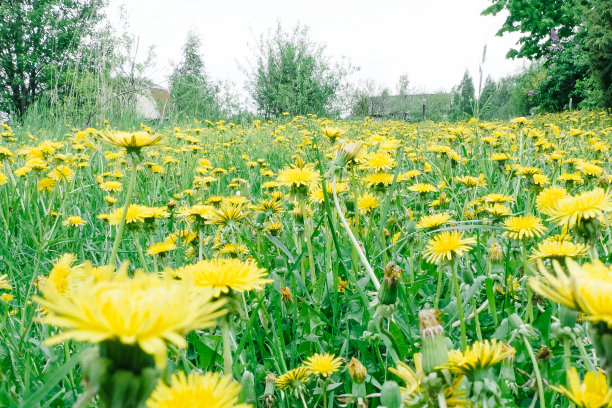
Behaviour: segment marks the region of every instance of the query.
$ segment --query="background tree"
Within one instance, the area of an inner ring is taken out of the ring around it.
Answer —
[[[58,74],[79,57],[77,52],[81,43],[94,29],[103,16],[101,11],[107,0],[5,0],[0,3],[0,109],[16,113],[20,117],[42,92],[50,88]]]
[[[183,53],[181,62],[176,66],[170,78],[170,91],[171,99],[175,108],[179,114],[210,119],[217,119],[220,113],[219,104],[216,98],[219,88],[209,78],[206,72],[205,67],[201,53],[201,38],[194,32],[190,31],[187,35],[186,41],[183,47]]]
[[[601,93],[601,100],[603,105],[607,108],[612,108],[612,0],[591,0],[592,7],[588,14],[587,23],[587,31],[586,42],[589,50],[588,54],[595,81]]]
[[[522,34],[515,49],[511,49],[507,54],[508,58],[525,57],[532,61],[541,61],[547,73],[539,88],[535,90],[538,107],[547,111],[557,111],[568,108],[571,99],[573,107],[612,107],[612,0],[491,0],[492,5],[483,11],[483,15],[496,15],[504,10],[509,14],[497,34],[500,36],[507,32],[516,32]]]
[[[453,89],[451,103],[451,117],[454,119],[462,119],[468,117],[472,117],[474,114],[475,89],[472,77],[466,69],[462,80],[458,86]]]
[[[572,42],[577,28],[581,23],[583,14],[589,0],[490,0],[493,4],[483,11],[483,15],[496,15],[506,9],[508,15],[497,35],[502,37],[504,33],[518,33],[522,34],[518,41],[519,48],[510,49],[506,57],[511,58],[523,57],[533,60],[546,56],[557,48],[559,44]]]
[[[488,117],[491,108],[494,96],[497,90],[496,84],[489,75],[486,79],[480,95],[479,97],[480,115],[483,119]]]
[[[279,23],[276,29],[265,37],[261,36],[257,44],[254,64],[246,73],[248,78],[247,88],[261,114],[268,118],[287,112],[292,115],[308,114],[327,115],[332,106],[333,100],[350,70],[338,64],[333,64],[325,54],[325,47],[310,40],[308,27],[298,25],[290,32],[284,32]]]

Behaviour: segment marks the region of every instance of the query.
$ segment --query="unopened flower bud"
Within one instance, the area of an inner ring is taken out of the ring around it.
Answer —
[[[421,350],[423,371],[428,374],[436,370],[434,368],[440,366],[448,362],[448,350],[444,330],[440,324],[436,311],[432,309],[428,310],[421,310],[419,313],[419,323],[422,341],[422,346]]]
[[[402,397],[397,383],[393,381],[386,381],[383,385],[381,389],[381,394],[380,401],[381,399],[381,404],[387,408],[400,408],[402,401]]]
[[[498,242],[494,242],[491,246],[489,252],[489,257],[492,263],[493,262],[499,262],[503,261],[503,251],[501,246]]]
[[[540,349],[537,354],[537,359],[540,360],[546,360],[553,356],[552,350],[548,347],[546,345],[542,345]]]
[[[396,304],[399,280],[401,276],[401,268],[393,262],[389,262],[385,268],[384,277],[380,288],[378,294],[378,298],[381,304],[388,305]]]
[[[354,357],[352,357],[350,361],[346,366],[349,372],[351,379],[355,382],[360,384],[364,382],[367,374],[367,370],[359,360]]]
[[[291,291],[289,287],[281,287],[281,295],[283,302],[288,303],[292,303],[293,301],[293,296]]]

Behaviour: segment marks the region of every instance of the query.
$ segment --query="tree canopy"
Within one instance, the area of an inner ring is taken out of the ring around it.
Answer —
[[[100,11],[107,0],[3,0],[0,4],[0,109],[22,115],[41,93],[50,88],[63,69],[78,58],[78,52],[81,42],[93,29],[102,16]]]
[[[333,64],[325,54],[325,47],[315,43],[309,38],[308,28],[298,25],[290,32],[285,32],[279,24],[274,32],[269,32],[267,37],[261,36],[257,44],[254,64],[248,72],[248,89],[260,112],[267,117],[274,117],[286,112],[292,115],[307,114],[327,114],[333,99],[349,70],[337,64]]]

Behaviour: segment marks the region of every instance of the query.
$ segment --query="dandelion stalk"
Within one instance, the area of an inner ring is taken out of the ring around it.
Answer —
[[[380,287],[380,283],[377,278],[370,264],[358,243],[351,230],[344,216],[338,200],[336,188],[336,176],[334,175],[332,182],[332,189],[334,202],[337,212],[342,224],[348,235],[351,242],[366,270],[377,291]]]
[[[142,247],[140,243],[139,238],[136,232],[134,232],[133,235],[134,242],[143,268],[146,273],[149,273],[146,261]]]
[[[224,371],[225,375],[233,375],[232,368],[233,365],[231,349],[231,343],[229,323],[229,316],[225,316],[219,319],[219,324],[222,333],[223,349]]]
[[[130,154],[129,156],[131,160],[132,167],[132,171],[130,177],[124,205],[121,217],[119,224],[117,228],[117,232],[110,257],[109,263],[114,266],[116,262],[116,259],[124,228],[129,205],[131,200],[136,182],[138,161],[138,156],[135,154]]]
[[[438,307],[441,294],[441,288],[442,284],[443,272],[442,267],[438,267],[438,277],[437,282],[436,295],[434,303],[434,309],[438,310]]]
[[[522,332],[521,336],[529,355],[533,366],[536,379],[538,394],[540,408],[544,408],[546,407],[543,387],[541,374],[539,368],[536,357],[528,339],[526,335]]]
[[[455,269],[455,262],[453,258],[450,263],[451,270],[457,305],[459,317],[461,334],[462,346],[463,352],[467,347],[467,339],[464,312],[461,297],[458,279]]]
[[[303,199],[302,204],[302,214],[304,226],[304,233],[306,240],[308,256],[309,266],[311,277],[312,283],[312,287],[314,287],[316,283],[316,272],[315,265],[313,248],[311,240],[312,238],[312,225],[308,216],[306,205],[307,201]]]

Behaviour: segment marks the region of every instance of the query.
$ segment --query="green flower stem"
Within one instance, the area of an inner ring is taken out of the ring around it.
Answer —
[[[225,375],[233,375],[232,368],[233,365],[231,349],[231,343],[229,323],[229,318],[227,315],[219,319],[219,325],[221,329],[222,334],[223,348],[224,372]]]
[[[109,264],[114,267],[117,255],[123,232],[125,225],[127,213],[133,193],[136,182],[138,161],[136,154],[130,154],[131,161],[132,167],[132,172],[130,178],[126,195],[126,199],[124,204],[121,218],[119,224],[117,228],[117,232],[110,257]]]
[[[527,282],[526,287],[527,304],[526,309],[526,323],[530,324],[534,322],[533,301],[533,293],[530,285]],[[526,275],[527,273],[527,242],[524,240],[522,240],[522,254],[523,274]]]
[[[315,261],[312,243],[312,226],[310,218],[308,216],[306,205],[306,200],[303,200],[302,205],[302,214],[304,226],[304,233],[306,240],[308,256],[308,260],[310,272],[312,283],[312,287],[314,287],[316,283],[316,274]]]
[[[483,340],[480,323],[479,318],[479,313],[477,308],[476,303],[475,297],[472,297],[472,303],[473,309],[474,319],[478,340],[482,342]]]
[[[334,203],[339,217],[343,226],[346,231],[353,246],[353,247],[358,254],[360,259],[364,266],[374,285],[376,290],[379,290],[380,284],[370,264],[365,255],[361,249],[348,224],[342,212],[338,199],[336,189],[336,176],[334,176],[332,183],[332,187]]]
[[[438,307],[441,294],[441,288],[442,284],[443,272],[442,267],[438,267],[438,275],[437,284],[436,295],[434,303],[434,309],[438,311]]]
[[[134,231],[133,233],[133,237],[136,248],[143,268],[146,273],[148,273],[149,272],[143,250],[138,236],[136,232]]]
[[[198,261],[202,261],[203,259],[203,232],[202,228],[199,228],[198,231]]]
[[[567,372],[571,366],[571,362],[570,343],[570,339],[567,335],[563,338],[564,358],[564,367]]]
[[[465,350],[467,347],[467,339],[464,312],[461,297],[458,279],[455,269],[455,261],[451,260],[450,264],[453,282],[457,303],[460,325],[462,345],[462,350]]]
[[[541,374],[539,368],[536,357],[532,348],[526,335],[522,334],[521,336],[529,355],[533,365],[536,378],[537,387],[540,405],[540,408],[544,408],[546,407],[543,387]]]
[[[588,370],[591,371],[595,371],[595,367],[592,362],[591,359],[587,353],[582,340],[579,336],[574,336],[574,341],[579,350],[581,355],[584,360]]]

